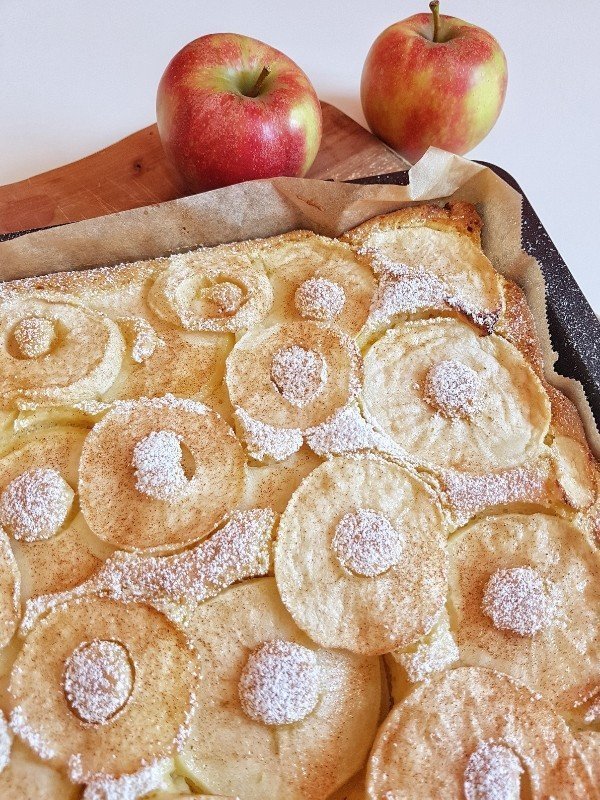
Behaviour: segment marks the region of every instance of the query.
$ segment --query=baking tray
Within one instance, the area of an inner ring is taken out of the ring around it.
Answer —
[[[591,408],[597,426],[600,431],[600,322],[520,186],[511,175],[492,163],[477,161],[493,171],[520,194],[523,200],[521,237],[523,249],[540,263],[546,285],[546,308],[552,345],[558,356],[555,366],[556,372],[566,377],[575,379],[582,384]],[[409,181],[407,170],[348,181],[352,183],[408,185]]]
[[[578,380],[583,386],[596,423],[600,430],[600,322],[588,302],[521,188],[512,176],[501,168],[491,163],[479,161],[484,166],[488,167],[518,192],[523,200],[522,246],[524,250],[535,257],[540,264],[546,283],[546,304],[550,334],[553,347],[558,356],[555,368],[561,375]],[[355,179],[347,182],[363,184],[386,184],[407,185],[409,181],[408,170]],[[25,230],[8,234],[0,234],[0,241],[11,239],[34,231]]]

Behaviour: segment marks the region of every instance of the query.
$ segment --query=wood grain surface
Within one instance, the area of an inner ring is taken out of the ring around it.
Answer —
[[[160,142],[156,125],[152,125],[90,156],[26,180],[0,187],[0,233],[7,233],[86,219],[181,197],[187,193],[179,177],[166,160]],[[312,178],[342,180],[405,169],[408,165],[405,161],[352,119],[330,104],[323,103],[323,136],[320,150],[307,176]]]

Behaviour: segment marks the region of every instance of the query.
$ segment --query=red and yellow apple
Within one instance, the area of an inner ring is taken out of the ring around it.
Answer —
[[[234,34],[212,34],[194,40],[177,53],[168,65],[160,81],[157,96],[157,118],[159,133],[166,155],[192,190],[202,191],[252,179],[304,175],[314,160],[320,144],[322,124],[320,105],[314,89],[304,72],[283,53],[255,39]]]
[[[381,33],[370,49],[363,69],[361,85],[361,101],[366,120],[374,133],[411,162],[418,160],[430,145],[459,154],[467,153],[487,135],[497,120],[503,104],[507,85],[507,66],[505,56],[498,42],[485,30],[453,17],[439,15],[439,1],[430,3],[433,14],[418,14],[394,24]]]

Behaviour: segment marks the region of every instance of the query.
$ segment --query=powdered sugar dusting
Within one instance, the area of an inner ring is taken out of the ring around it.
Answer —
[[[573,704],[575,708],[583,710],[583,722],[590,725],[600,721],[600,684],[587,692]]]
[[[447,359],[439,362],[430,368],[426,375],[424,389],[424,398],[428,403],[445,416],[450,418],[461,417],[471,417],[480,407],[482,385],[480,377],[472,368],[456,359]]]
[[[269,571],[271,534],[275,521],[275,514],[269,509],[255,509],[247,511],[237,512],[225,526],[206,541],[187,551],[171,556],[146,557],[135,554],[117,553],[106,562],[94,580],[95,589],[117,600],[144,599],[150,602],[165,599],[177,601],[190,600],[201,602],[217,594],[232,583],[245,578],[266,575]]]
[[[173,431],[162,430],[151,432],[136,443],[133,451],[132,464],[135,469],[136,489],[147,496],[157,500],[172,502],[182,495],[189,483],[183,470],[182,461],[181,436]]]
[[[279,725],[297,722],[308,716],[317,704],[319,691],[319,670],[316,655],[309,649],[293,642],[281,640],[271,640],[259,645],[249,656],[240,678],[238,687],[240,700],[243,711],[252,719],[267,725]]]
[[[190,735],[192,722],[196,713],[198,703],[197,699],[197,695],[195,691],[191,689],[189,696],[189,704],[183,721],[179,726],[173,741],[173,753],[180,753]],[[193,686],[199,679],[196,669],[194,670],[194,675]]]
[[[395,261],[384,254],[378,248],[363,244],[357,252],[368,257],[375,272],[380,278],[381,291],[376,292],[372,309],[374,321],[389,322],[395,313],[415,313],[420,310],[441,309],[445,306],[456,309],[468,316],[478,325],[491,333],[499,317],[500,309],[482,309],[474,306],[455,294],[440,278],[422,266],[414,267]]]
[[[548,598],[544,581],[538,571],[530,567],[519,567],[508,569],[499,569],[492,574],[486,586],[482,602],[482,611],[490,617],[495,627],[501,630],[508,630],[523,636],[532,636],[547,627],[551,621],[552,613],[551,605]]]
[[[38,468],[24,472],[9,483],[0,497],[0,520],[16,539],[30,542],[48,539],[56,534],[65,521],[71,507],[74,495],[73,491],[56,470],[48,468]]]
[[[586,724],[593,724],[600,721],[600,689],[597,694],[593,698],[591,702],[587,708],[585,713],[583,719]]]
[[[296,290],[294,300],[296,308],[302,317],[322,321],[330,321],[336,318],[342,311],[345,303],[346,297],[343,287],[336,283],[321,277],[314,277],[303,282]]]
[[[325,457],[365,451],[375,451],[397,458],[406,458],[406,454],[386,435],[378,431],[364,419],[356,405],[350,404],[335,413],[323,423],[308,429],[303,434],[299,428],[278,428],[255,420],[242,408],[236,408],[235,415],[238,422],[250,456],[261,461],[268,458],[281,462],[299,450],[305,440],[315,454]]]
[[[24,358],[37,358],[46,354],[50,351],[55,338],[55,325],[53,321],[42,317],[28,317],[19,321],[12,331],[12,335],[19,351]]]
[[[441,310],[448,307],[444,287],[441,281],[429,273],[423,271],[413,272],[409,274],[396,274],[384,273],[380,278],[379,283],[372,302],[369,319],[369,324],[388,325],[397,314],[414,314],[422,310],[436,309]]]
[[[297,345],[293,345],[279,349],[273,356],[271,364],[271,379],[276,388],[285,399],[297,408],[302,408],[312,401],[322,390],[327,379],[327,365],[322,355],[312,350],[307,350]]]
[[[380,276],[387,275],[394,277],[400,277],[411,273],[415,269],[404,263],[393,260],[378,249],[368,244],[364,244],[356,251],[361,255],[367,256],[369,258],[372,268],[376,275]]]
[[[125,417],[137,409],[141,406],[146,408],[180,410],[201,415],[205,415],[211,411],[206,405],[192,399],[177,397],[170,393],[168,393],[163,396],[150,398],[144,397],[134,400],[115,401],[112,405],[112,409],[113,413]]]
[[[207,295],[217,308],[220,313],[227,315],[234,315],[240,308],[244,300],[244,294],[241,288],[237,284],[226,281],[221,283],[218,283],[206,290]]]
[[[100,401],[88,400],[73,404],[73,408],[91,416],[97,416],[105,413],[112,408],[112,403],[108,403]]]
[[[319,456],[330,456],[367,450],[374,450],[397,457],[404,455],[391,439],[385,435],[376,431],[361,415],[358,409],[352,404],[339,411],[326,421],[306,431],[306,441],[313,451]]]
[[[470,756],[464,774],[464,790],[466,800],[519,800],[520,796],[521,777],[523,770],[518,756],[510,749],[504,745],[495,743],[491,741],[483,741]]]
[[[297,428],[278,428],[256,420],[243,409],[238,406],[235,411],[236,420],[240,426],[243,438],[250,456],[260,461],[269,458],[279,462],[284,460],[295,453],[301,448],[303,441],[302,432]]]
[[[448,501],[455,511],[458,524],[463,524],[472,516],[478,512],[511,503],[522,502],[542,502],[546,494],[546,484],[550,476],[550,465],[546,460],[537,463],[499,472],[479,475],[450,470],[443,471],[442,478]]]
[[[133,690],[134,672],[129,654],[125,646],[118,642],[102,640],[94,640],[80,644],[65,662],[64,685],[65,695],[73,712],[83,721],[92,724],[106,724],[125,706]]]
[[[131,356],[134,362],[138,363],[142,363],[152,356],[157,347],[164,346],[164,342],[159,337],[150,323],[142,317],[133,316],[120,318],[118,322],[128,335],[131,347]]]
[[[4,714],[0,709],[0,774],[8,763],[10,758],[10,753],[12,745],[12,737]]]
[[[48,760],[56,757],[56,752],[49,746],[46,743],[36,730],[28,722],[24,709],[19,704],[11,711],[10,718],[10,729],[25,742],[42,760]]]
[[[167,790],[170,760],[153,761],[153,763],[132,774],[123,775],[118,777],[108,775],[95,777],[86,787],[83,794],[83,800],[137,800],[151,791]]]
[[[267,575],[271,564],[271,545],[275,516],[271,509],[252,509],[235,513],[227,524],[207,540],[186,551],[170,556],[148,556],[119,552],[110,557],[92,578],[71,590],[51,595],[44,595],[27,601],[19,632],[23,637],[31,630],[39,618],[58,606],[82,596],[96,594],[121,601],[142,600],[162,610],[165,602],[202,601],[215,596],[234,582],[249,578]]]
[[[369,509],[361,508],[356,511],[343,516],[336,527],[331,546],[338,560],[343,567],[355,574],[368,577],[374,577],[384,573],[399,562],[403,547],[403,537],[384,515]]]

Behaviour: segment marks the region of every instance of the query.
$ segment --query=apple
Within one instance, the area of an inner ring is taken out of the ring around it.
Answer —
[[[195,39],[178,52],[169,63],[160,81],[157,94],[157,115],[158,129],[165,153],[192,191],[202,191],[253,179],[280,176],[302,176],[308,171],[318,151],[322,128],[321,107],[315,91],[305,73],[287,56],[266,44],[252,38],[235,34],[212,34]]]
[[[417,14],[390,26],[375,40],[367,56],[361,79],[361,100],[365,117],[372,131],[381,139],[412,163],[418,160],[430,145],[459,154],[467,153],[487,135],[497,120],[503,104],[507,86],[507,67],[505,55],[497,41],[487,31],[454,17],[440,16],[438,0],[430,3],[432,14]]]

